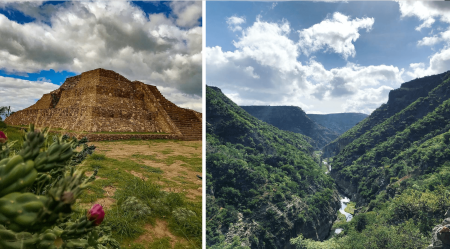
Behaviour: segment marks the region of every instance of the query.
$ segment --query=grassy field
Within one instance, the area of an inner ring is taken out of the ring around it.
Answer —
[[[121,141],[89,142],[97,147],[94,154],[88,157],[79,167],[86,170],[86,176],[90,176],[96,172],[96,180],[88,187],[77,201],[74,208],[80,212],[74,213],[74,217],[81,216],[96,203],[101,204],[106,211],[105,221],[102,225],[111,227],[114,238],[120,242],[122,248],[144,249],[149,248],[201,248],[202,202],[202,180],[196,176],[202,176],[202,141],[148,140],[125,140]],[[6,133],[10,141],[16,141],[13,148],[18,149],[22,147],[24,131],[16,127],[0,128],[0,130]],[[52,141],[52,135],[47,140]]]
[[[197,176],[201,176],[201,141],[148,140],[144,141],[136,140],[125,141],[97,142],[89,143],[97,146],[96,153],[89,157],[80,167],[87,170],[86,175],[92,175],[94,170],[98,170],[95,181],[80,198],[76,206],[80,209],[87,209],[97,202],[106,208],[105,224],[112,228],[114,236],[124,248],[201,248],[201,208],[202,204],[201,187],[202,182]],[[144,215],[130,216],[125,202],[131,197],[135,197],[136,203],[130,208],[135,208]],[[143,205],[140,211],[138,205]]]

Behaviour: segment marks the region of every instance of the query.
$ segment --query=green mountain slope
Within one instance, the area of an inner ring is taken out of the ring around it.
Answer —
[[[321,240],[328,236],[332,223],[336,218],[336,212],[340,206],[338,196],[332,179],[321,170],[312,155],[313,149],[309,143],[311,139],[300,134],[282,131],[255,118],[231,101],[217,88],[207,86],[206,93],[207,137],[206,153],[207,179],[207,246],[213,248],[222,248],[233,243],[253,248],[284,248],[289,246],[289,239],[300,234],[307,238]]]
[[[367,118],[325,147],[326,155],[336,155],[331,158],[331,174],[340,190],[357,202],[355,216],[351,222],[340,224],[345,231],[329,241],[321,243],[298,238],[291,241],[299,248],[317,246],[317,248],[327,248],[328,244],[335,248],[425,248],[430,244],[432,227],[442,222],[445,213],[450,207],[450,71],[442,74],[426,77],[405,83],[398,89],[391,91],[388,103],[377,109]]]
[[[393,177],[403,177],[418,169],[422,173],[438,165],[428,163],[426,157],[420,165],[415,164],[410,154],[405,152],[415,149],[428,140],[449,130],[450,126],[450,73],[441,79],[441,83],[433,89],[424,97],[420,97],[402,110],[375,125],[365,133],[360,135],[347,145],[333,158],[332,175],[345,192],[354,196],[361,202],[367,202],[374,198],[377,193],[388,185]],[[386,113],[390,109],[383,106],[376,110],[380,113]],[[443,155],[442,160],[446,160],[447,156]],[[393,98],[404,97],[400,95]],[[349,132],[354,132],[353,128]],[[349,134],[345,133],[343,137]]]
[[[382,123],[407,107],[418,99],[426,97],[428,93],[442,83],[444,78],[448,77],[448,72],[440,74],[416,79],[402,84],[400,88],[393,90],[389,93],[389,99],[387,103],[382,105],[378,108],[368,117],[346,132],[333,142],[323,148],[324,153],[324,157],[330,157],[335,155],[340,152],[343,148],[357,138],[370,130],[377,125]],[[409,124],[415,119],[410,119],[408,123]]]
[[[353,127],[358,123],[370,115],[359,113],[334,113],[332,114],[307,114],[308,117],[320,125],[327,128],[332,131],[340,135]]]
[[[337,133],[317,123],[308,117],[306,113],[299,107],[293,106],[239,106],[251,115],[280,129],[302,134],[312,138],[314,141],[314,146],[317,150],[321,148],[338,137]]]

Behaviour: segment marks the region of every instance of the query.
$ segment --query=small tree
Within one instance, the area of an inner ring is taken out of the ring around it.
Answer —
[[[4,106],[0,107],[0,121],[2,121],[2,116],[5,116],[5,118],[11,115],[11,111],[10,106]]]

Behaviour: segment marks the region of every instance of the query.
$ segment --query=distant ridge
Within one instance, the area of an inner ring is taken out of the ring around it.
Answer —
[[[292,106],[239,106],[253,116],[280,129],[302,134],[312,138],[315,143],[313,144],[318,150],[338,137],[339,134],[328,128],[319,124],[310,118],[300,107]]]
[[[323,126],[335,132],[339,135],[343,134],[345,132],[370,115],[362,113],[334,113],[332,114],[306,114],[310,119]]]

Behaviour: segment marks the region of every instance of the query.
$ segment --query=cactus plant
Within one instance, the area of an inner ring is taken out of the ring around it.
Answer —
[[[84,177],[84,172],[76,169],[76,164],[80,162],[96,148],[85,145],[87,140],[68,139],[67,136],[54,139],[52,145],[46,145],[47,129],[42,132],[36,131],[32,125],[25,137],[22,149],[14,156],[9,156],[8,145],[2,144],[0,148],[0,249],[21,249],[36,248],[40,249],[73,248],[92,248],[97,249],[120,248],[119,244],[109,237],[110,230],[104,229],[100,225],[104,217],[104,213],[100,205],[94,205],[87,215],[75,221],[71,221],[70,217],[73,212],[72,206],[81,193],[93,179]],[[76,154],[73,150],[80,145],[83,146],[82,155]],[[76,161],[72,161],[74,154],[78,156]]]
[[[136,219],[142,219],[150,215],[151,213],[151,209],[145,204],[134,196],[130,196],[132,197],[129,197],[123,202],[121,206],[123,210],[125,210],[128,212],[132,213],[133,217]]]

